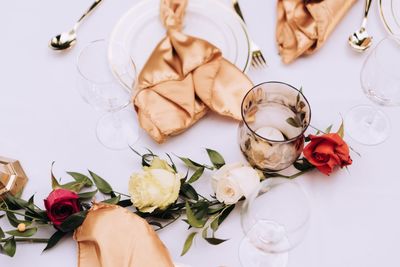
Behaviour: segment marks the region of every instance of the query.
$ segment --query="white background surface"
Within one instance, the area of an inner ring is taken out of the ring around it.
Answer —
[[[91,1],[68,1],[54,0],[32,1],[0,1],[0,22],[2,26],[0,48],[0,155],[20,159],[30,179],[24,195],[28,197],[35,192],[38,204],[50,191],[50,163],[56,160],[55,175],[65,177],[64,171],[84,171],[89,168],[107,179],[117,191],[126,192],[129,177],[132,172],[139,169],[139,159],[129,150],[116,152],[108,150],[98,143],[94,131],[99,114],[82,101],[75,87],[76,72],[75,59],[80,49],[90,41],[108,36],[120,16],[137,1],[107,1],[81,26],[77,47],[65,54],[56,53],[47,48],[47,42],[53,35],[69,28]],[[348,171],[339,171],[328,177],[315,173],[305,175],[297,180],[308,193],[312,209],[311,227],[304,242],[290,253],[289,267],[359,267],[400,266],[399,242],[400,232],[400,176],[398,172],[398,153],[400,146],[400,110],[396,108],[383,108],[392,121],[393,128],[390,138],[383,144],[373,147],[361,146],[349,139],[349,143],[362,154],[361,158],[353,154],[354,163]],[[252,36],[261,47],[269,63],[269,68],[264,71],[250,71],[249,75],[255,83],[270,80],[280,80],[302,87],[311,104],[313,113],[312,125],[323,128],[332,123],[340,124],[340,115],[356,104],[369,103],[360,88],[359,72],[366,55],[357,54],[350,50],[346,42],[348,35],[360,25],[363,9],[363,0],[358,2],[339,25],[323,48],[311,57],[299,59],[293,65],[285,66],[280,61],[275,43],[276,0],[242,0],[242,8]],[[236,139],[236,123],[210,114],[188,131],[163,145],[158,145],[145,136],[140,140],[139,147],[148,147],[159,153],[172,152],[205,162],[207,158],[203,148],[208,147],[222,152],[227,161],[242,160]],[[215,248],[198,239],[189,253],[183,257],[179,256],[187,233],[185,223],[177,223],[159,234],[175,260],[197,267],[239,266],[237,249],[242,236],[237,210],[221,227],[219,236],[231,240]],[[41,253],[44,245],[19,245],[14,260],[0,255],[0,266],[76,266],[76,245],[72,239],[67,239],[49,252]],[[375,36],[375,43],[384,36],[384,29],[380,21],[376,3],[373,3],[369,23],[369,32]],[[211,190],[206,177],[195,186],[206,193]]]

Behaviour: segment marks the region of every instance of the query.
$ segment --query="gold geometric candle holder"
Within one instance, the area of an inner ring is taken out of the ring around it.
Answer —
[[[10,193],[14,195],[21,193],[28,180],[27,176],[23,170],[21,165],[18,160],[10,159],[11,158],[0,157],[0,198],[5,195],[3,194]]]

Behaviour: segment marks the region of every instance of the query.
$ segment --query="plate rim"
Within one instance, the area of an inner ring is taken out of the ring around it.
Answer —
[[[212,2],[213,4],[217,5],[224,10],[232,15],[240,25],[243,32],[245,36],[247,45],[247,56],[246,61],[244,67],[242,67],[241,71],[246,74],[248,71],[250,67],[251,57],[251,45],[250,38],[247,27],[243,21],[237,13],[236,13],[226,5],[217,0]],[[119,28],[121,24],[129,15],[131,13],[148,3],[148,0],[140,0],[139,2],[135,4],[124,13],[118,20],[115,24],[111,32],[109,40],[110,40],[109,45],[109,49],[111,49],[111,44],[115,38],[116,32],[118,28]],[[199,2],[204,0],[193,0]]]
[[[385,0],[379,0],[378,3],[379,7],[379,12],[381,20],[383,23],[385,28],[389,34],[395,36],[399,36],[399,33],[394,33],[393,29],[390,26],[387,20],[387,16],[386,12],[383,11],[383,1]],[[394,0],[391,0],[391,4],[393,1]],[[386,17],[385,15],[386,13]]]

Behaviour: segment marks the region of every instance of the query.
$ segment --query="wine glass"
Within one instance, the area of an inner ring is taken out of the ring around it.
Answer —
[[[400,105],[400,37],[390,36],[380,41],[378,45],[371,52],[366,59],[363,65],[360,76],[361,84],[363,91],[369,99],[382,106],[396,106]],[[369,145],[376,145],[385,141],[389,136],[391,127],[389,119],[385,113],[376,107],[368,105],[359,105],[351,109],[347,114],[345,118],[346,124],[346,129],[348,133],[353,139],[362,144]]]
[[[139,136],[139,129],[138,125],[131,102],[132,89],[136,81],[136,68],[134,62],[121,45],[119,49],[108,51],[108,42],[103,39],[90,42],[80,53],[77,60],[78,80],[78,89],[83,99],[97,110],[106,112],[98,121],[96,129],[96,135],[100,143],[106,147],[112,149],[123,149],[134,144],[137,140]],[[118,60],[109,61],[111,57]],[[117,56],[115,53],[121,53]]]
[[[255,192],[245,200],[241,213],[241,220],[242,226],[245,236],[240,245],[239,252],[240,261],[243,267],[286,267],[288,260],[288,252],[297,246],[303,239],[308,229],[310,214],[310,210],[308,200],[304,192],[298,184],[292,180],[281,178],[271,178],[263,181]]]

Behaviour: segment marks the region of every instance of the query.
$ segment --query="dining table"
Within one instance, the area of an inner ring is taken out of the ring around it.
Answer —
[[[381,107],[371,102],[361,90],[360,71],[369,51],[360,54],[352,50],[347,41],[350,34],[359,28],[363,15],[364,1],[357,1],[334,30],[324,46],[313,54],[302,57],[289,64],[282,63],[277,46],[275,33],[277,16],[277,0],[240,0],[249,35],[260,48],[267,62],[266,68],[250,68],[247,73],[254,84],[269,81],[282,81],[302,89],[310,104],[312,111],[311,123],[315,128],[324,129],[332,123],[336,129],[352,107],[364,104],[372,105],[386,113],[392,123],[390,137],[380,145],[368,146],[358,143],[345,133],[345,140],[357,153],[352,152],[352,167],[336,171],[328,177],[314,170],[295,179],[306,193],[311,212],[310,224],[302,242],[289,253],[288,267],[357,267],[400,266],[399,242],[400,238],[400,175],[398,171],[400,143],[400,109],[396,107]],[[77,89],[77,57],[81,49],[93,40],[108,38],[119,18],[140,0],[104,1],[92,15],[80,25],[76,46],[67,51],[59,52],[49,49],[48,44],[51,37],[69,28],[90,4],[91,0],[72,1],[50,0],[34,1],[15,0],[0,2],[0,25],[2,25],[0,48],[0,155],[20,160],[29,180],[22,196],[29,198],[33,194],[38,205],[43,206],[42,202],[51,190],[51,165],[56,176],[64,178],[67,171],[85,172],[91,170],[107,179],[118,192],[126,192],[130,175],[140,169],[141,159],[129,149],[111,150],[100,144],[95,135],[96,120],[103,114],[83,101]],[[245,161],[238,145],[237,122],[214,114],[209,114],[194,126],[178,136],[172,137],[163,144],[157,144],[143,130],[134,146],[139,151],[150,149],[160,155],[170,154],[188,157],[200,162],[208,161],[206,147],[219,151],[227,162]],[[239,246],[244,236],[241,224],[240,209],[236,208],[219,229],[217,237],[229,240],[217,246],[210,245],[201,238],[195,239],[193,246],[186,255],[180,257],[187,234],[187,224],[180,220],[157,233],[169,251],[174,261],[193,267],[240,267]],[[12,258],[0,255],[0,267],[22,266],[65,267],[77,266],[77,243],[71,238],[65,238],[53,249],[43,252],[44,244],[18,244],[16,255]],[[368,31],[373,37],[373,47],[387,34],[380,18],[377,1],[374,1],[369,16]],[[212,192],[209,171],[203,178],[194,184],[195,188],[206,196]],[[48,236],[52,229],[40,229],[40,235]],[[0,225],[4,230],[9,228],[6,220],[0,220]],[[216,0],[221,2],[232,9],[230,0]],[[307,133],[316,132],[310,127]]]

